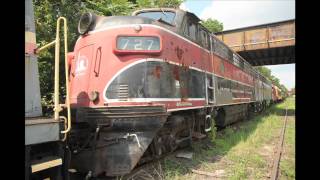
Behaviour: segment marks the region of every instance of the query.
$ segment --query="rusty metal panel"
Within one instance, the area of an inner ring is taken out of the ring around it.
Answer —
[[[222,35],[218,35],[216,36],[219,40],[223,41]]]
[[[33,11],[34,13],[33,3],[32,5],[32,0],[25,0],[25,31],[35,32],[34,16]]]
[[[59,121],[56,121],[52,119],[48,119],[39,118],[35,119],[28,119],[25,123],[25,145],[37,144],[46,142],[57,141],[59,140]]]
[[[39,82],[38,66],[36,57],[32,56],[27,57],[26,55],[25,60],[25,117],[34,117],[41,116],[42,114],[40,91]]]
[[[291,46],[295,45],[295,23],[293,22],[294,23],[281,24],[276,26],[270,27],[269,28],[269,41],[270,47],[276,47]]]
[[[36,47],[35,38],[34,32],[35,32],[34,18],[32,0],[25,0],[25,27],[26,39],[25,46],[28,47],[25,56],[25,117],[34,117],[41,116],[42,114],[41,103],[39,79],[38,68],[37,57],[33,54],[31,50]]]
[[[226,59],[230,59],[228,60],[232,59],[232,55],[233,57],[231,50],[229,50],[227,45],[223,44],[222,42],[215,39],[213,39],[214,41],[214,45],[213,49],[214,53],[218,55],[222,58]]]
[[[260,29],[255,29],[246,31],[244,32],[245,34],[245,50],[263,49],[268,48],[267,40],[268,38],[267,33],[267,29],[265,28],[258,28]]]
[[[217,37],[221,40],[222,40],[231,48],[235,51],[240,51],[244,50],[244,45],[243,47],[244,41],[244,33],[242,32],[233,32],[235,33],[231,33],[219,35]]]
[[[295,46],[295,23],[294,19],[289,21],[283,22],[273,23],[251,27],[244,28],[226,31],[227,32],[220,32],[216,34],[216,37],[221,40],[226,44],[232,49],[237,52],[242,51],[273,48],[276,47]]]

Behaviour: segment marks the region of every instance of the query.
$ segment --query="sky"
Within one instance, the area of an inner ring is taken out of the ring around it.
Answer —
[[[222,22],[224,26],[224,30],[236,29],[238,28],[256,25],[269,23],[291,19],[295,19],[295,0],[187,0],[181,4],[180,8],[196,14],[200,19],[205,20],[209,18],[217,19],[218,21]],[[280,79],[280,83],[285,85],[289,90],[295,87],[295,64],[289,64],[287,65],[277,65],[265,66],[272,70],[272,75]]]

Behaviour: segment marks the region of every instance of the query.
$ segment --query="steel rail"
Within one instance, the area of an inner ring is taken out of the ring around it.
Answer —
[[[275,158],[273,162],[273,164],[270,179],[273,180],[277,180],[278,178],[278,174],[280,161],[283,147],[285,133],[287,122],[287,115],[288,107],[286,107],[285,114],[285,118],[283,127],[281,131],[280,138],[279,142],[277,146],[277,150]]]

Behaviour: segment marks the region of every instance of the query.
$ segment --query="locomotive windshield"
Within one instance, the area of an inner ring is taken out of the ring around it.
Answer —
[[[174,24],[173,23],[175,17],[175,13],[170,11],[151,11],[147,12],[142,12],[136,15],[138,16],[150,18],[156,20],[164,21],[165,22],[170,24]]]

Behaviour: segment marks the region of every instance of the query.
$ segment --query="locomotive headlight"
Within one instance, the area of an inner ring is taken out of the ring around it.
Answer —
[[[127,52],[136,53],[140,53],[138,52],[147,53],[159,53],[161,49],[161,47],[160,38],[156,36],[118,36],[116,40],[116,52],[120,52],[129,53]]]
[[[93,92],[90,92],[89,97],[89,99],[93,102],[97,100],[99,96],[99,92],[95,91],[91,91]]]
[[[134,26],[134,30],[137,32],[141,31],[142,28],[141,25],[137,24],[139,25],[136,25]]]
[[[92,28],[95,23],[96,17],[97,16],[91,13],[86,13],[84,14],[80,17],[80,19],[78,25],[78,31],[81,35],[85,34],[92,29]]]

